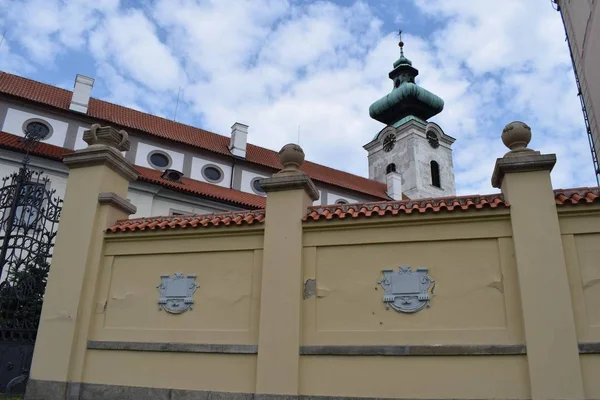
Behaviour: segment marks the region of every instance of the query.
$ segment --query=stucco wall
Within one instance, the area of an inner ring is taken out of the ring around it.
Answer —
[[[306,295],[302,303],[302,346],[323,345],[504,345],[522,345],[524,341],[508,211],[493,211],[448,218],[436,216],[381,226],[375,221],[361,224],[331,223],[327,227],[304,225],[303,280],[316,279],[315,293]],[[107,235],[94,297],[94,313],[87,340],[99,343],[142,343],[257,345],[258,336],[263,237],[262,227],[231,230],[186,230],[173,233],[147,233],[128,235]],[[468,397],[529,398],[526,356],[467,356],[393,357],[304,355],[299,359],[299,394],[311,395],[396,397],[455,398]],[[87,349],[82,377],[84,383],[251,393],[255,391],[256,355]],[[382,301],[383,292],[377,283],[382,270],[400,266],[429,267],[429,274],[438,282],[430,308],[415,314],[403,314],[387,309]],[[175,273],[196,274],[199,287],[194,297],[194,309],[178,316],[157,309],[159,275]],[[183,372],[154,373],[166,364],[176,366]],[[126,376],[110,366],[116,364],[135,373]],[[394,379],[401,370],[403,380]],[[285,301],[280,306],[285,313]]]
[[[522,344],[524,340],[511,236],[510,223],[506,214],[506,219],[498,221],[473,222],[459,219],[442,220],[436,219],[433,225],[425,227],[411,224],[389,227],[364,227],[360,230],[350,229],[342,223],[335,229],[331,227],[324,231],[307,231],[305,237],[304,278],[316,280],[316,293],[303,301],[303,344],[316,345],[349,344],[355,345],[440,344]],[[382,300],[384,292],[377,282],[382,276],[382,269],[397,269],[401,266],[426,267],[436,284],[430,308],[414,314],[402,314],[386,308]]]
[[[594,342],[600,341],[600,281],[600,265],[598,261],[600,257],[600,228],[600,214],[585,215],[564,213],[560,219],[562,236],[571,293],[574,308],[578,340],[582,342]]]
[[[463,398],[497,398],[526,399],[531,398],[529,387],[526,357],[522,356],[454,357],[362,357],[302,356],[301,361],[300,389],[302,394],[307,395],[390,398],[454,399]]]
[[[192,390],[196,399],[208,392],[218,392],[222,398],[253,398],[253,393],[348,397],[455,399],[491,398],[536,399],[531,369],[532,344],[527,337],[527,315],[535,319],[521,298],[543,292],[543,287],[522,287],[519,281],[529,266],[517,264],[516,230],[533,232],[535,221],[514,221],[515,209],[506,208],[400,215],[393,218],[351,218],[301,223],[297,215],[303,215],[311,199],[301,198],[302,190],[269,193],[266,223],[246,226],[161,230],[105,235],[101,244],[91,249],[89,271],[99,271],[88,276],[80,308],[91,312],[89,324],[76,327],[78,340],[67,375],[72,382],[81,382],[85,394],[99,385],[121,391],[137,386],[152,394],[159,390]],[[599,249],[600,231],[600,204],[558,208],[556,237],[562,238],[567,275],[561,282],[569,287],[580,349],[573,348],[574,361],[580,365],[577,376],[587,398],[600,398],[600,385],[596,379],[600,366],[600,285]],[[401,267],[426,268],[435,285],[429,307],[412,314],[387,310],[379,280],[383,270]],[[193,309],[177,316],[158,309],[160,276],[178,272],[198,277]],[[282,342],[281,353],[267,355],[265,337]],[[45,380],[39,366],[32,379],[35,385]],[[556,332],[543,332],[543,340],[554,337]],[[121,398],[103,393],[100,399]],[[513,203],[523,205],[513,192]],[[285,385],[268,381],[274,376]],[[288,291],[302,296],[287,296]]]
[[[144,341],[199,343],[256,344],[262,239],[260,229],[230,240],[225,232],[215,237],[193,237],[178,235],[168,238],[142,238],[134,241],[109,238],[106,245],[103,274],[99,278],[95,304],[103,305],[103,311],[95,316],[89,340]],[[161,275],[171,275],[177,272],[197,276],[196,282],[200,286],[195,295],[195,304],[192,310],[178,316],[160,310],[157,304],[158,288]]]

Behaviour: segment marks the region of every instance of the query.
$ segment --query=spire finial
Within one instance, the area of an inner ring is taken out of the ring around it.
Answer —
[[[400,52],[401,57],[404,57],[403,50],[404,42],[402,40],[402,34],[403,30],[401,28],[398,33],[399,38],[399,42]]]

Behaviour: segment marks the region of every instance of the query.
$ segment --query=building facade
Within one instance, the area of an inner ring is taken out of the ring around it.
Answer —
[[[127,131],[131,145],[124,155],[139,171],[139,179],[130,183],[128,198],[139,210],[133,217],[215,212],[232,210],[265,208],[265,194],[260,187],[260,180],[268,177],[281,168],[276,152],[250,144],[251,128],[241,123],[234,123],[229,137],[179,123],[93,98],[94,79],[77,74],[73,92],[0,71],[0,159],[0,176],[6,176],[18,168],[23,152],[16,139],[24,136],[26,131],[35,131],[42,139],[41,147],[32,154],[31,167],[45,170],[58,196],[63,198],[68,170],[61,161],[63,155],[86,147],[82,133],[93,124],[108,125]],[[382,107],[387,118],[371,113],[372,117],[388,125],[365,147],[369,154],[369,179],[310,162],[304,164],[304,170],[315,182],[319,195],[314,205],[429,197],[454,194],[454,178],[450,145],[454,140],[443,133],[440,127],[425,120],[440,112],[443,105],[441,99],[414,84],[414,78],[418,72],[407,58],[401,57],[390,76],[395,82],[394,90],[386,97],[395,96],[390,108]]]
[[[565,29],[572,59],[587,130],[589,135],[596,176],[600,176],[598,157],[600,150],[600,25],[600,8],[598,0],[554,0],[561,14]]]
[[[89,97],[93,80],[77,75],[73,92],[0,71],[0,176],[5,176],[15,171],[23,157],[23,149],[17,139],[24,136],[25,131],[34,130],[43,136],[39,149],[32,152],[31,167],[43,170],[49,175],[52,188],[60,198],[64,196],[68,170],[61,162],[61,155],[87,147],[83,139],[83,132],[95,123],[114,126],[127,132],[131,142],[130,149],[123,154],[138,168],[141,177],[130,184],[129,200],[139,208],[136,216],[186,214],[264,208],[265,196],[258,181],[271,175],[281,168],[276,152],[247,143],[249,127],[239,123],[232,124],[230,138]],[[307,163],[306,170],[317,181],[320,197],[314,205],[390,199],[385,184],[314,163]]]

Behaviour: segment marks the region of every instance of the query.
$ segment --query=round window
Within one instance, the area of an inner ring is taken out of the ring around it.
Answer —
[[[149,161],[152,166],[156,168],[168,168],[170,165],[170,160],[169,156],[165,153],[159,152],[154,152],[149,155]]]
[[[339,199],[334,203],[337,205],[341,205],[348,204],[348,201],[347,201],[343,199]]]
[[[206,166],[202,171],[202,173],[205,179],[212,182],[218,182],[222,179],[223,175],[222,171],[217,167],[215,166]]]
[[[260,180],[263,178],[254,178],[251,183],[252,187],[253,190],[257,193],[261,194],[265,193],[260,184]]]
[[[46,124],[42,122],[38,121],[33,121],[26,124],[25,128],[25,132],[26,136],[37,139],[41,140],[45,139],[50,136],[50,127]]]

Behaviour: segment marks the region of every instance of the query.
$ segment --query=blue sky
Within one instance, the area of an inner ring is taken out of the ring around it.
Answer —
[[[460,194],[497,192],[489,184],[495,160],[506,152],[499,137],[504,125],[514,120],[523,120],[533,128],[532,149],[556,153],[559,160],[552,174],[554,187],[595,186],[592,163],[560,16],[546,0],[505,0],[501,2],[474,0],[370,0],[366,1],[256,0],[0,0],[0,32],[6,32],[0,51],[0,69],[70,89],[78,72],[96,79],[92,96],[173,119],[178,92],[182,89],[176,120],[226,135],[235,121],[249,124],[249,142],[277,150],[287,142],[296,141],[300,126],[300,142],[310,160],[362,175],[367,175],[367,157],[363,147],[383,126],[369,118],[368,106],[392,89],[387,75],[398,55],[396,30],[403,28],[406,54],[420,71],[417,83],[445,99],[445,110],[433,119],[455,139],[454,155],[457,189]]]

